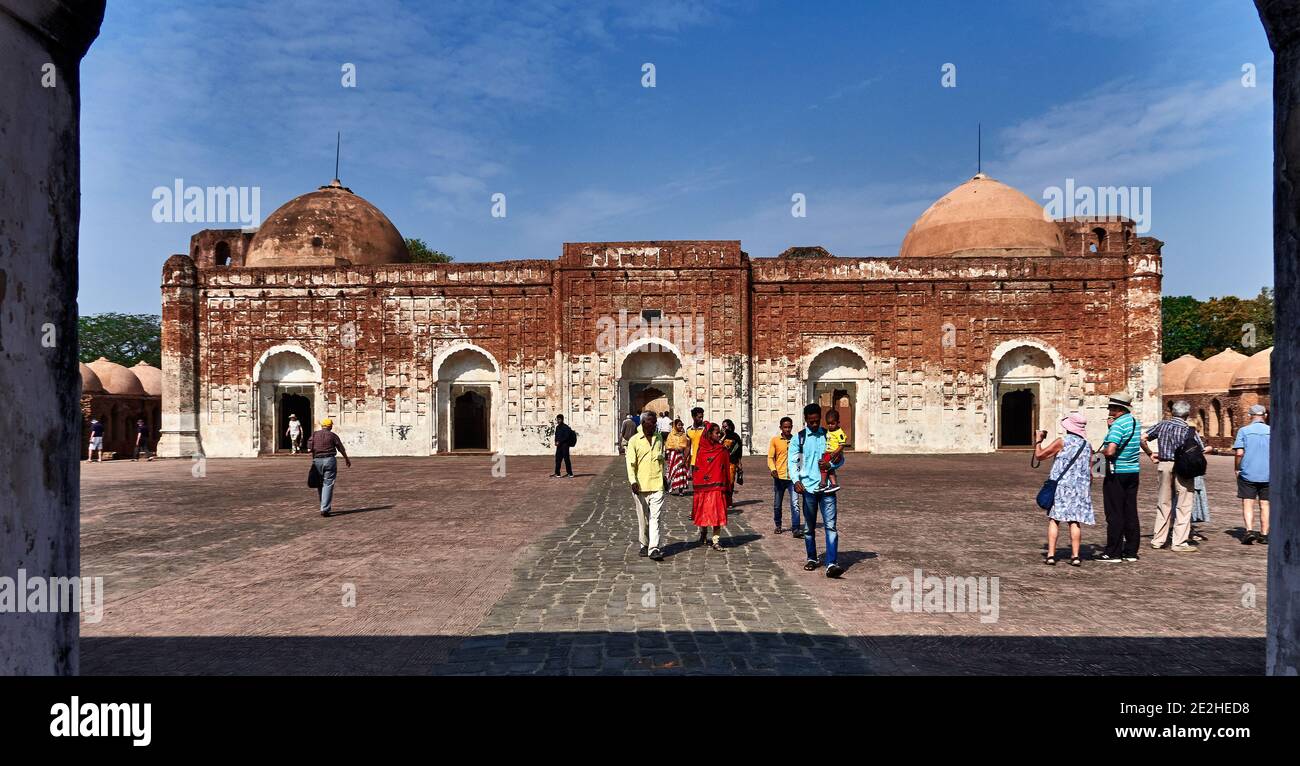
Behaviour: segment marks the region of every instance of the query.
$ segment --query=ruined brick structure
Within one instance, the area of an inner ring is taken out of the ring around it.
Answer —
[[[581,435],[574,452],[614,454],[620,413],[652,403],[683,417],[698,403],[713,420],[732,418],[752,449],[761,450],[783,415],[795,416],[810,399],[838,409],[856,450],[979,452],[1027,445],[1036,427],[1055,432],[1058,417],[1073,408],[1086,411],[1095,440],[1104,432],[1106,394],[1128,389],[1144,423],[1159,417],[1161,241],[1136,235],[1130,220],[1048,220],[1037,203],[1015,190],[980,174],[938,201],[911,228],[896,259],[835,257],[816,247],[794,248],[775,258],[749,258],[738,241],[566,243],[559,260],[412,265],[396,229],[377,209],[336,182],[281,206],[253,236],[236,231],[202,231],[192,239],[190,255],[173,255],[163,267],[163,433],[159,450],[165,455],[248,456],[280,451],[288,412],[314,423],[328,413],[354,455],[418,455],[478,449],[525,455],[550,451],[554,416],[562,413]]]
[[[142,361],[129,369],[101,357],[88,365],[83,363],[79,365],[82,386],[80,399],[82,421],[81,458],[87,458],[90,435],[90,420],[97,417],[105,426],[103,445],[104,459],[132,457],[135,453],[138,420],[144,420],[150,436],[148,447],[151,451],[156,441],[161,419],[161,370]]]
[[[1175,401],[1184,400],[1192,407],[1188,422],[1194,425],[1212,451],[1230,452],[1237,429],[1250,423],[1249,408],[1256,404],[1270,407],[1270,366],[1272,351],[1271,346],[1248,357],[1231,349],[1227,349],[1203,361],[1191,355],[1185,355],[1164,365],[1162,372],[1162,392],[1166,414],[1170,412]]]

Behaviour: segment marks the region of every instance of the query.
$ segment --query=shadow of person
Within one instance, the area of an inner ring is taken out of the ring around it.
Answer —
[[[876,552],[864,551],[840,551],[837,555],[837,561],[843,569],[846,572],[856,564],[868,560],[873,560],[880,557]]]
[[[396,505],[391,505],[377,506],[338,511],[332,511],[330,515],[333,516],[338,516],[384,510],[394,508]]]

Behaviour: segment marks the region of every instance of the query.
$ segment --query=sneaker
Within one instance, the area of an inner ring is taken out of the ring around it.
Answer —
[[[826,494],[837,493],[840,489],[840,485],[832,485],[825,488],[822,492]]]
[[[550,478],[560,478],[560,474],[556,473],[550,475]]]
[[[809,558],[806,562],[803,568],[806,571],[815,571],[818,567],[818,561]]]
[[[1257,542],[1264,545],[1268,544],[1268,534],[1260,534],[1256,536]]]
[[[791,530],[792,537],[797,538],[805,538],[805,533],[804,529],[800,528],[796,528]]]
[[[1131,555],[1126,555],[1121,558],[1125,562],[1135,562],[1139,560],[1139,557],[1135,554]]]
[[[646,557],[649,551],[648,547],[643,545],[639,549],[638,556],[642,557]]]
[[[829,578],[838,578],[842,574],[843,570],[838,564],[830,564],[826,570],[826,576]]]
[[[783,530],[781,526],[777,525],[774,530],[774,535],[779,535],[783,534]]]
[[[649,558],[655,561],[662,561],[664,557],[662,552],[660,548],[656,547],[649,551]]]
[[[570,479],[575,478],[575,474],[571,473],[567,473],[564,477]]]
[[[1104,553],[1098,556],[1097,556],[1095,560],[1106,563],[1120,563],[1122,558],[1118,557],[1112,557],[1108,554]]]
[[[1150,545],[1152,549],[1156,549],[1156,550],[1160,549],[1164,547],[1164,542],[1155,542],[1153,541]]]
[[[1241,541],[1245,545],[1250,545],[1254,543],[1256,539],[1256,533],[1252,530],[1245,532]]]
[[[331,516],[331,512],[327,511],[321,511],[320,514],[323,517],[329,517]]]
[[[1184,543],[1184,544],[1172,546],[1171,550],[1178,552],[1190,552],[1195,553],[1200,551],[1194,546]]]

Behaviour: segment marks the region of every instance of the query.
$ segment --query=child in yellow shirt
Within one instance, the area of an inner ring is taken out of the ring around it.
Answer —
[[[825,493],[834,493],[840,491],[836,476],[836,470],[844,465],[843,450],[847,443],[847,435],[839,426],[839,414],[837,409],[828,409],[825,414],[826,442],[826,450],[819,463],[821,478],[821,486],[817,491]]]

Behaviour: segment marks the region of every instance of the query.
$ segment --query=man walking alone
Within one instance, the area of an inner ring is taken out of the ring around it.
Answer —
[[[626,452],[626,462],[628,478],[635,501],[638,525],[639,556],[647,556],[656,561],[661,561],[663,557],[660,545],[660,520],[664,499],[664,441],[656,426],[657,416],[650,410],[641,417],[640,431],[628,441]]]
[[[574,478],[570,456],[570,449],[576,442],[576,432],[564,422],[564,415],[557,415],[554,435],[556,452],[553,478],[560,478],[560,469],[562,461],[566,470],[566,478]]]
[[[343,455],[346,465],[350,468],[351,462],[340,439],[332,430],[333,420],[327,417],[320,422],[321,429],[314,432],[308,439],[307,449],[312,455],[314,469],[321,475],[322,486],[318,489],[320,500],[320,514],[324,517],[330,517],[332,509],[332,496],[337,470],[336,453]]]

